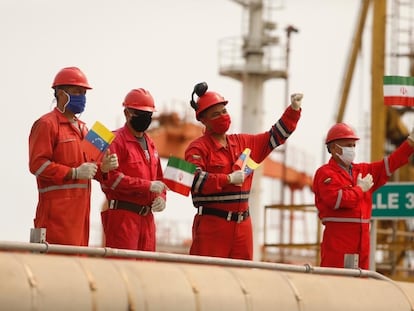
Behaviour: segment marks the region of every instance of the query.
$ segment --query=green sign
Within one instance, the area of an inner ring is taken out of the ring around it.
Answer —
[[[373,193],[373,201],[372,218],[405,218],[414,217],[414,183],[410,182],[391,182],[386,184]]]

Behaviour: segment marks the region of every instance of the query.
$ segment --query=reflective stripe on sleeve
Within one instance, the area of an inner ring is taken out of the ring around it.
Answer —
[[[196,177],[193,183],[193,191],[196,193],[200,192],[202,187],[202,186],[207,178],[208,174],[208,173],[204,171],[200,171],[200,172]]]
[[[338,194],[337,199],[335,204],[334,209],[335,210],[339,209],[342,198],[343,192],[341,188],[338,192]]]
[[[46,162],[41,165],[35,173],[34,175],[37,177],[52,163],[50,162],[52,161],[48,160]]]
[[[274,149],[278,146],[280,145],[280,144],[273,135],[271,132],[270,141],[269,140],[270,144],[270,145],[272,149]]]
[[[384,159],[384,163],[387,176],[389,177],[393,174],[392,173],[389,166],[389,159],[387,155]]]
[[[280,121],[276,122],[275,126],[280,134],[286,139],[290,136],[290,134],[285,128],[283,125],[283,123],[279,120]]]
[[[278,146],[282,144],[278,139],[277,136],[277,134],[282,137],[286,140],[290,135],[291,134],[284,125],[281,119],[279,119],[274,125],[270,131],[270,140],[269,142],[272,149],[274,149]]]
[[[370,221],[370,219],[352,218],[333,217],[326,217],[321,219],[321,220],[323,223],[328,222],[335,222],[352,223],[369,223]]]
[[[38,188],[39,193],[44,193],[57,190],[68,189],[84,189],[88,188],[88,184],[81,183],[83,184],[74,184],[58,185],[50,186],[45,188],[39,189]]]
[[[111,186],[111,188],[110,186],[111,190],[115,190],[116,188],[124,177],[125,175],[122,173],[121,173],[114,182]]]

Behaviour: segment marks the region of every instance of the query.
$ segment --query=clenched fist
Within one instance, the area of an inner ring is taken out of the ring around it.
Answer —
[[[303,96],[303,94],[301,93],[295,93],[291,95],[291,108],[297,111],[301,109],[301,103]]]

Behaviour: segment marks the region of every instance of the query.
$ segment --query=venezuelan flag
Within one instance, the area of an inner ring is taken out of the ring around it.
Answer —
[[[107,150],[114,139],[115,135],[101,123],[97,120],[93,125],[91,129],[90,129],[82,142],[83,148],[92,161],[98,161],[102,157],[103,153]]]
[[[251,149],[247,148],[245,148],[245,149],[240,155],[236,162],[235,162],[233,166],[233,170],[244,170],[246,176],[250,175],[254,170],[260,166],[260,163],[256,163],[250,156],[251,152]]]
[[[245,149],[240,155],[236,162],[233,165],[233,170],[240,170],[240,169],[244,170],[248,160],[250,157],[251,149],[247,148],[245,148]]]
[[[246,176],[250,175],[255,169],[259,167],[260,163],[256,163],[254,160],[249,157],[246,163],[246,165],[244,169]]]

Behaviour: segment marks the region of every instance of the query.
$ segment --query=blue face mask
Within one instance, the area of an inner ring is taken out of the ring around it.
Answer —
[[[65,92],[69,98],[68,102],[66,106],[66,109],[70,110],[72,113],[77,114],[81,113],[84,111],[86,104],[86,96],[84,95],[71,95]]]

